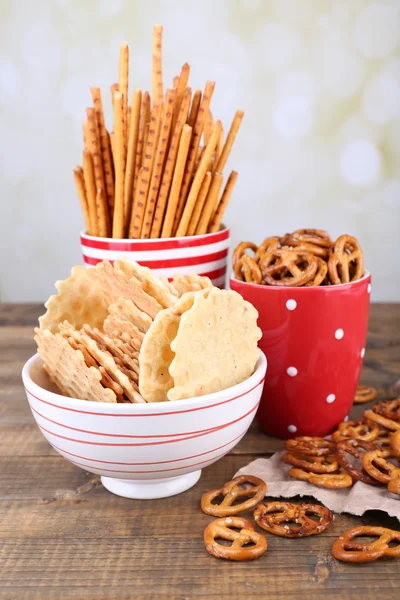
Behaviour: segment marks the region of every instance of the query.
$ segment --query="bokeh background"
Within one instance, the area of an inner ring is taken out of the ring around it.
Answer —
[[[44,301],[54,289],[54,281],[68,276],[71,266],[81,262],[79,235],[83,223],[71,173],[81,159],[84,108],[90,104],[89,85],[101,85],[109,115],[111,107],[109,87],[117,78],[119,45],[122,40],[130,44],[131,62],[130,83],[148,89],[151,84],[151,44],[153,23],[164,25],[164,79],[169,82],[186,60],[191,64],[191,86],[202,87],[207,79],[217,80],[212,109],[228,128],[236,108],[243,108],[246,114],[228,165],[241,173],[225,221],[232,227],[233,245],[246,238],[260,243],[266,235],[281,234],[299,227],[321,227],[335,236],[348,232],[358,237],[365,251],[367,267],[373,272],[373,300],[400,301],[400,1],[336,0],[75,0],[0,0],[0,88],[1,264],[1,300],[6,301]]]

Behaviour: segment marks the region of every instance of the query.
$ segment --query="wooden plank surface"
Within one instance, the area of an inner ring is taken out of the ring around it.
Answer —
[[[400,561],[381,560],[371,564],[349,565],[335,561],[330,552],[333,539],[344,530],[359,523],[373,523],[400,529],[399,522],[378,511],[367,513],[362,519],[339,514],[328,530],[321,535],[299,540],[290,540],[268,535],[268,552],[253,563],[228,563],[211,558],[204,550],[202,532],[211,519],[199,511],[201,493],[220,485],[256,457],[267,455],[282,447],[282,441],[266,436],[255,423],[242,441],[230,454],[205,470],[198,484],[186,493],[167,499],[148,501],[133,501],[113,496],[101,486],[97,477],[73,466],[55,453],[41,435],[34,422],[24,395],[20,375],[24,362],[34,352],[33,329],[43,309],[37,305],[4,305],[0,310],[0,597],[8,600],[43,599],[104,599],[145,598],[171,599],[210,598],[258,598],[307,599],[332,598],[373,600],[377,598],[394,599],[399,597]],[[400,376],[400,305],[372,305],[369,332],[362,382],[377,386],[381,397],[388,397],[390,388]],[[364,407],[356,407],[354,414],[360,414]]]

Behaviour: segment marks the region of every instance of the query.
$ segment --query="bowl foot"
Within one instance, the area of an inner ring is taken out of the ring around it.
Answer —
[[[102,476],[101,481],[104,487],[115,495],[133,499],[152,499],[163,498],[179,494],[193,487],[198,481],[201,474],[201,470],[197,470],[177,477],[148,480],[131,480],[111,478]]]

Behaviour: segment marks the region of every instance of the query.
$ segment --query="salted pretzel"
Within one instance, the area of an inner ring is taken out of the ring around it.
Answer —
[[[390,436],[390,445],[392,452],[398,456],[400,456],[400,431],[397,431]]]
[[[223,517],[237,514],[244,511],[252,508],[264,498],[267,487],[265,482],[258,477],[247,475],[239,475],[228,482],[222,487],[203,494],[201,501],[201,508],[204,513],[215,516]],[[223,496],[223,501],[219,504],[214,504],[211,502],[219,496]],[[237,498],[243,498],[248,496],[248,499],[238,504],[233,504]]]
[[[244,242],[240,242],[236,247],[233,253],[232,259],[233,263],[233,267],[235,267],[236,263],[242,258],[242,256],[246,254],[246,250],[250,250],[254,253],[256,253],[257,249],[257,245],[251,242],[245,241]]]
[[[388,419],[395,421],[400,421],[400,398],[397,399],[384,401],[380,401],[374,404],[372,410],[378,414]]]
[[[245,561],[254,559],[262,555],[267,549],[267,542],[264,536],[255,531],[251,522],[246,519],[232,516],[215,520],[208,525],[204,532],[204,543],[208,553],[218,558],[237,561]],[[227,540],[233,542],[231,546],[222,545],[217,542],[217,539]],[[248,544],[254,544],[249,547]]]
[[[377,395],[377,393],[376,389],[371,387],[361,385],[357,387],[357,388],[354,400],[355,405],[356,404],[360,404],[369,402],[375,399]]]
[[[291,249],[280,248],[265,253],[259,263],[260,268],[262,272],[264,281],[269,285],[276,286],[287,286],[298,287],[303,285],[314,278],[317,271],[318,265],[316,257],[310,253],[295,248]]]
[[[259,504],[256,508],[253,514],[256,522],[260,527],[277,536],[293,538],[305,537],[318,534],[324,531],[333,520],[333,515],[331,511],[323,506],[310,504],[302,504],[298,505],[287,502],[271,502]],[[315,515],[319,518],[318,522],[307,515]]]
[[[364,274],[364,263],[362,250],[356,238],[348,235],[342,235],[336,240],[331,257],[329,258],[328,265],[329,276],[332,283],[337,284],[346,283],[360,279]]]
[[[258,262],[266,252],[277,249],[279,246],[279,241],[280,243],[279,237],[272,236],[265,239],[259,247],[255,253],[254,259]]]
[[[234,268],[235,277],[239,280],[258,284],[262,283],[262,273],[255,259],[245,254],[235,263]]]
[[[370,562],[384,556],[393,558],[400,557],[400,532],[383,527],[367,526],[359,526],[348,530],[341,535],[333,544],[332,549],[332,554],[336,559],[347,562]],[[375,536],[379,538],[371,543],[352,541],[358,536]],[[393,547],[388,546],[393,541],[397,541],[399,544]]]
[[[325,456],[333,452],[335,444],[331,441],[321,437],[299,436],[298,437],[291,439],[285,441],[285,447],[287,451],[291,453],[302,454],[310,456]]]
[[[392,431],[396,431],[400,430],[400,422],[397,422],[391,419],[389,419],[377,413],[372,410],[364,411],[364,418],[374,422],[378,425]]]
[[[308,228],[303,229],[299,229],[289,234],[286,234],[281,240],[281,245],[299,245],[305,243],[309,243],[319,247],[328,248],[332,247],[332,241],[328,233],[322,230],[318,229]]]
[[[346,472],[336,473],[332,474],[332,473],[319,474],[306,472],[305,470],[294,467],[289,470],[289,475],[297,479],[311,483],[319,487],[323,487],[333,489],[346,488],[351,486],[353,482],[351,476]]]
[[[346,439],[353,438],[365,441],[372,442],[377,439],[381,431],[380,427],[375,422],[374,424],[369,421],[365,422],[362,419],[342,422],[338,426],[337,430],[332,435],[332,441],[337,442]]]
[[[398,468],[397,466],[385,459],[390,458],[396,458],[396,455],[389,449],[380,448],[382,449],[376,449],[365,453],[362,459],[362,465],[364,470],[372,477],[381,483],[388,483],[392,478],[392,473]]]
[[[396,469],[392,472],[392,476],[388,484],[388,491],[394,494],[400,495],[400,469]]]
[[[326,456],[320,457],[291,453],[287,452],[283,457],[283,461],[287,463],[313,473],[334,473],[338,471],[340,467],[338,460],[335,456]]]
[[[379,485],[379,483],[364,470],[358,468],[350,462],[346,455],[349,454],[360,460],[366,452],[376,450],[376,449],[373,443],[355,439],[346,439],[348,440],[343,440],[337,443],[336,448],[336,453],[338,461],[343,468],[354,479],[372,485]]]
[[[321,258],[317,257],[317,265],[318,265],[316,274],[314,278],[304,285],[308,287],[320,286],[322,284],[326,277],[328,271],[328,267],[326,262]]]

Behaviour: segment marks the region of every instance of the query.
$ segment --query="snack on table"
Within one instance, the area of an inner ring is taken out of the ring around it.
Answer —
[[[238,176],[233,170],[223,188],[223,172],[244,114],[242,110],[237,110],[225,140],[221,121],[215,120],[209,108],[216,82],[208,81],[203,92],[187,87],[191,67],[186,62],[165,93],[162,69],[162,27],[156,24],[153,34],[152,93],[135,88],[129,106],[129,49],[126,43],[121,45],[118,82],[110,86],[114,113],[113,131],[107,132],[100,87],[90,88],[94,107],[85,109],[87,116],[83,128],[84,136],[83,167],[74,168],[74,178],[85,221],[87,234],[95,236],[119,238],[143,238],[178,237],[216,232],[220,229],[221,222]]]
[[[254,512],[254,517],[257,524],[268,532],[281,537],[297,538],[320,534],[329,526],[333,519],[333,514],[330,510],[323,506],[315,504],[295,504],[287,502],[274,501],[258,505]],[[306,515],[312,515],[317,516],[319,520],[317,521]]]
[[[171,282],[155,277],[150,270],[135,263],[120,259],[112,265],[106,260],[92,268],[74,267],[69,279],[55,283],[59,293],[46,302],[47,313],[39,319],[40,328],[35,329],[35,339],[46,371],[64,395],[86,400],[143,403],[189,398],[222,390],[244,381],[253,373],[259,356],[257,345],[261,333],[257,325],[257,311],[237,293],[213,287],[208,278],[194,275],[186,277],[178,276]]]
[[[368,386],[359,385],[357,388],[354,401],[355,404],[360,404],[369,402],[373,400],[377,397],[377,393],[376,389]]]
[[[229,560],[240,561],[252,560],[262,555],[267,549],[267,542],[264,536],[255,531],[251,522],[243,518],[233,516],[215,520],[208,525],[204,532],[204,542],[207,552],[215,557]],[[217,539],[227,540],[233,542],[231,546],[222,545],[217,542]]]
[[[349,529],[333,542],[332,553],[335,558],[342,561],[359,563],[362,562],[370,562],[382,557],[386,557],[393,558],[400,557],[400,531],[397,531],[382,527],[368,526],[360,526]],[[370,544],[364,541],[358,542],[352,541],[359,536],[375,536],[379,538]],[[399,543],[395,546],[390,548],[389,544],[394,541]]]
[[[267,487],[265,482],[257,477],[246,475],[242,475],[234,478],[230,481],[225,483],[223,487],[204,493],[201,499],[201,508],[204,513],[215,516],[224,517],[231,516],[252,508],[264,498]],[[223,500],[218,504],[212,503],[218,496],[223,496]],[[248,497],[248,499],[238,504],[233,504],[237,499]]]
[[[315,229],[301,229],[281,237],[274,236],[266,238],[259,247],[251,242],[240,242],[233,253],[233,270],[237,280],[263,285],[293,287],[304,287],[326,285],[334,285],[359,280],[364,274],[363,253],[356,239],[348,235],[342,235],[334,243],[326,231]]]

